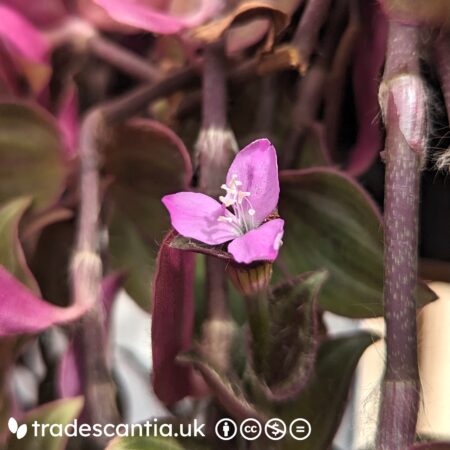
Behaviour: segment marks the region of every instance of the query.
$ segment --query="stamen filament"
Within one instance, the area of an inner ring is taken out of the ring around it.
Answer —
[[[231,225],[241,234],[243,234],[255,228],[255,223],[254,216],[256,212],[249,199],[251,192],[244,191],[237,188],[243,184],[238,178],[238,174],[233,174],[228,184],[222,184],[221,188],[225,190],[226,194],[225,196],[220,196],[218,200],[228,208],[232,207],[234,214],[230,213],[233,216],[222,216],[217,219],[220,221],[227,222]],[[244,208],[244,200],[246,204]]]

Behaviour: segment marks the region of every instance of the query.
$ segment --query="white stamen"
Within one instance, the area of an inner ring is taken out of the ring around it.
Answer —
[[[256,227],[253,218],[256,213],[251,204],[248,198],[252,193],[238,189],[244,184],[238,179],[238,174],[233,174],[227,184],[222,184],[221,187],[227,194],[219,197],[220,202],[227,208],[233,207],[233,215],[229,210],[230,216],[220,216],[217,221],[229,223],[241,233],[245,233]]]

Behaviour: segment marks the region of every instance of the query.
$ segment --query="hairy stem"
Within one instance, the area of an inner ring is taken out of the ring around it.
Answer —
[[[99,348],[99,343],[103,342],[103,310],[100,301],[100,286],[102,275],[102,264],[99,252],[99,232],[100,198],[99,187],[98,158],[95,141],[98,131],[103,125],[104,118],[99,111],[93,111],[87,115],[81,127],[79,152],[81,165],[80,180],[80,195],[79,218],[75,250],[72,260],[71,273],[71,286],[73,301],[78,303],[80,297],[85,302],[94,305],[82,320],[80,327],[77,332],[84,349],[81,362],[84,380],[85,410],[91,422],[104,424],[111,423],[118,423],[120,419],[115,400],[116,394],[114,385],[109,370],[104,349]]]
[[[202,111],[202,128],[206,129],[211,128],[219,128],[224,129],[227,124],[227,109],[226,107],[227,97],[226,59],[222,45],[210,45],[205,51],[202,88],[203,92]]]
[[[196,153],[199,172],[199,187],[201,191],[209,195],[216,196],[220,194],[220,184],[225,180],[228,167],[233,155],[234,138],[227,125],[227,61],[222,44],[218,43],[207,47],[205,51],[202,84],[202,125],[196,146]],[[202,351],[208,359],[223,371],[227,371],[229,367],[229,352],[233,331],[228,311],[228,300],[226,288],[226,275],[224,262],[210,256],[206,260],[206,285],[208,305],[208,317],[203,326]]]
[[[269,306],[269,304],[266,291],[262,291],[259,293],[250,297],[246,297],[246,306],[248,319],[252,337],[253,364],[255,372],[260,375],[265,375],[267,371],[268,356],[270,351],[271,333]]]
[[[205,53],[202,88],[203,95],[202,100],[202,125],[196,148],[196,152],[199,169],[199,188],[205,193],[212,196],[217,196],[221,194],[220,186],[226,177],[226,173],[236,149],[236,145],[233,134],[228,128],[227,111],[227,88],[226,59],[222,45],[214,44],[206,48]]]
[[[336,48],[339,43],[347,12],[347,6],[345,1],[338,5],[338,9],[333,15],[327,28],[326,33],[319,49],[319,55],[309,69],[302,78],[298,80],[295,106],[293,110],[293,126],[286,145],[280,160],[280,167],[283,169],[295,168],[295,164],[300,154],[306,137],[312,125],[317,122],[319,113],[324,100],[327,84],[327,79],[330,75],[330,69]]]
[[[203,356],[219,370],[225,373],[230,369],[230,350],[235,330],[235,326],[233,322],[230,318],[230,314],[228,308],[228,302],[227,281],[225,275],[225,268],[226,264],[223,260],[212,257],[207,257],[206,262],[206,297],[208,300],[208,317],[202,326],[202,340],[201,349]]]
[[[391,22],[389,34],[388,50],[383,82],[380,88],[380,100],[386,127],[385,157],[386,161],[385,190],[385,208],[384,303],[386,327],[387,362],[383,386],[377,447],[380,450],[404,449],[414,443],[419,401],[419,379],[417,355],[416,295],[418,254],[418,224],[420,177],[426,135],[426,112],[425,91],[419,74],[418,57],[418,30],[414,27]]]

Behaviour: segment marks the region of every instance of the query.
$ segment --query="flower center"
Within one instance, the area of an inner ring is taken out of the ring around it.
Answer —
[[[233,213],[229,210],[226,210],[226,215],[218,217],[217,221],[229,223],[237,231],[239,235],[243,234],[255,228],[254,216],[256,211],[253,208],[249,199],[252,193],[241,190],[242,183],[238,178],[237,174],[233,174],[228,184],[224,184],[220,187],[225,190],[226,194],[225,196],[220,196],[219,199],[227,208],[232,208]]]

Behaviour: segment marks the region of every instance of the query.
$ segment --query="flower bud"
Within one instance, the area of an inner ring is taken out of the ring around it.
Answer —
[[[243,295],[247,297],[252,297],[266,290],[268,287],[272,274],[272,262],[266,261],[260,261],[250,264],[244,264],[230,263],[227,268],[227,271],[232,282],[236,289]]]

